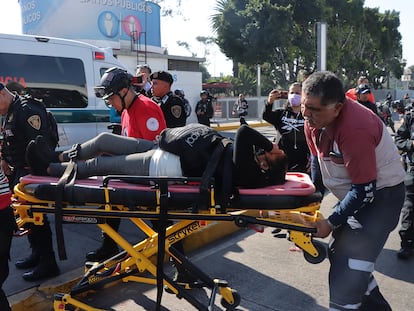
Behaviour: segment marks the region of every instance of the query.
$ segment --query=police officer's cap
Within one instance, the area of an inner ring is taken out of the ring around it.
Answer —
[[[111,96],[117,93],[124,88],[128,88],[131,84],[132,79],[132,75],[125,70],[117,67],[113,67],[106,70],[101,79],[100,84],[94,88],[96,97],[101,98],[105,100]]]
[[[153,80],[159,80],[164,81],[172,85],[173,81],[173,78],[171,74],[165,71],[159,71],[152,73],[150,77],[152,81]]]
[[[176,89],[174,92],[175,95],[183,97],[185,96],[184,91],[181,89]]]

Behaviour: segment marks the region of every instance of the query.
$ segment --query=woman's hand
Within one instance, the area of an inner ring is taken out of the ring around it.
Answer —
[[[273,90],[269,93],[267,103],[268,105],[272,105],[274,101],[281,98],[281,92],[277,90],[273,89],[275,90]]]

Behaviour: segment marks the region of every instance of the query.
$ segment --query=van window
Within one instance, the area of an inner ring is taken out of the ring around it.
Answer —
[[[47,108],[84,108],[88,106],[88,101],[86,79],[84,65],[80,59],[62,57],[30,55],[22,54],[0,53],[0,81],[6,84],[11,81],[17,81],[25,87],[25,92],[32,95],[37,98],[42,99]]]

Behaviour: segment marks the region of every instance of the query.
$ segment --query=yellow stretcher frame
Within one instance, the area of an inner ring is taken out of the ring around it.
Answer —
[[[180,298],[184,298],[199,310],[211,310],[215,304],[216,293],[222,296],[221,303],[227,310],[238,306],[241,299],[237,291],[229,287],[226,281],[217,279],[212,279],[195,266],[184,256],[173,248],[173,244],[200,230],[205,225],[213,221],[233,221],[242,228],[251,224],[286,229],[288,233],[288,239],[302,249],[306,260],[311,263],[320,263],[326,256],[326,250],[323,244],[312,239],[312,234],[316,230],[309,224],[324,217],[319,211],[320,203],[314,203],[292,210],[267,210],[257,216],[234,214],[229,211],[223,215],[221,209],[216,209],[214,199],[214,189],[211,189],[211,207],[196,214],[180,211],[168,211],[168,219],[178,220],[174,224],[165,229],[164,253],[172,258],[176,262],[197,277],[199,281],[193,284],[179,284],[164,274],[162,280],[163,286]],[[156,190],[158,207],[151,211],[130,211],[127,207],[120,205],[111,205],[107,181],[105,178],[103,188],[106,203],[102,206],[95,205],[73,206],[67,202],[62,210],[62,215],[74,217],[88,217],[101,219],[114,218],[127,218],[148,237],[133,245],[105,223],[97,223],[98,227],[115,241],[124,251],[101,263],[86,264],[85,274],[69,293],[55,294],[54,310],[74,310],[96,311],[100,310],[88,305],[73,297],[112,282],[119,280],[123,282],[136,282],[157,285],[157,265],[150,259],[159,254],[158,243],[158,234],[143,219],[159,219],[162,208],[169,208],[162,205],[161,197],[166,196],[161,187]],[[19,228],[24,228],[26,224],[42,225],[44,213],[55,213],[54,202],[41,200],[24,192],[22,185],[18,184],[14,189],[17,200],[13,205]],[[207,287],[211,289],[211,295],[206,307],[204,303],[195,299],[188,290],[193,287]],[[165,183],[168,192],[168,179],[158,178],[156,182]],[[144,275],[146,271],[151,275]]]

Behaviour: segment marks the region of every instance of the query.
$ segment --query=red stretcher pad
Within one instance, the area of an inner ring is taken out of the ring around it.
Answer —
[[[305,206],[311,203],[320,201],[321,195],[315,193],[315,188],[308,175],[301,173],[287,173],[285,184],[252,189],[238,188],[239,193],[234,199],[232,208],[241,209],[293,209]],[[108,183],[109,196],[111,204],[123,205],[128,207],[141,206],[156,207],[155,187],[150,185],[130,183],[114,179]],[[105,200],[102,176],[85,179],[76,180],[73,185],[66,185],[63,194],[63,201],[72,204],[80,205],[85,204],[106,204]],[[27,175],[21,178],[19,187],[26,193],[40,200],[55,201],[57,188],[58,178],[46,176]],[[173,184],[168,186],[169,196],[168,209],[183,209],[191,207],[199,201],[200,193],[198,184]]]

